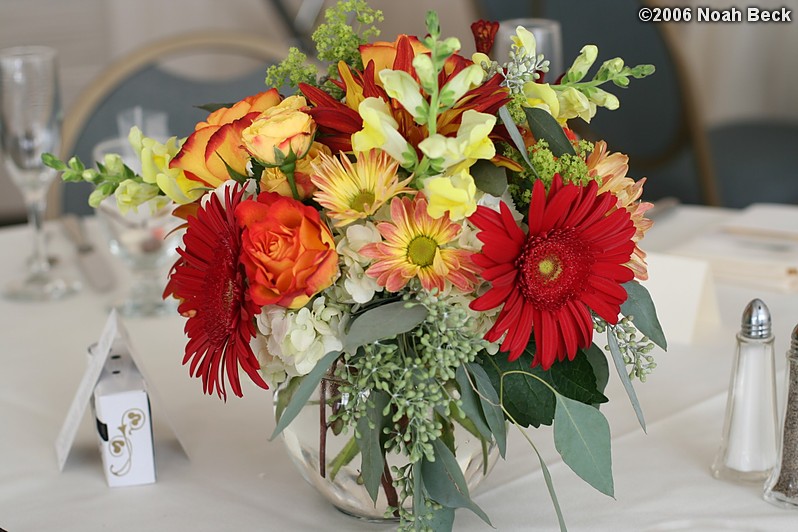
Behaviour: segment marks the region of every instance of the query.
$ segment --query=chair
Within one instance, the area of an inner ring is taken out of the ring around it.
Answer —
[[[154,42],[123,57],[106,69],[79,97],[65,115],[62,136],[62,157],[77,155],[87,166],[93,161],[92,150],[102,140],[118,136],[117,117],[119,112],[135,106],[168,113],[170,134],[184,137],[192,132],[195,124],[207,116],[207,112],[196,106],[212,103],[229,103],[266,89],[264,81],[266,69],[286,56],[288,47],[257,36],[215,31],[211,32],[190,33]],[[62,185],[52,187],[48,201],[48,217],[55,217],[62,211],[83,214],[92,214],[86,200],[92,187],[85,183]],[[215,68],[197,68],[190,66],[207,59],[207,64],[228,67],[235,59],[239,68],[245,60],[250,68],[232,78],[215,79],[188,77],[185,72],[187,63],[193,71],[213,71]]]

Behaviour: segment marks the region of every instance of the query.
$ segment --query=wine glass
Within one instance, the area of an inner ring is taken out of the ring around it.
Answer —
[[[111,253],[122,261],[127,268],[128,285],[122,299],[113,303],[118,312],[124,317],[146,317],[175,314],[177,306],[172,299],[165,300],[161,297],[166,284],[168,268],[173,264],[177,257],[176,249],[182,237],[179,227],[183,221],[171,214],[175,206],[171,203],[153,210],[150,205],[145,204],[124,213],[119,209],[113,196],[103,201],[97,208],[98,219],[108,238]]]
[[[120,210],[115,197],[111,196],[102,201],[97,208],[98,220],[107,237],[111,253],[122,261],[127,270],[128,287],[121,299],[112,304],[123,317],[146,317],[176,314],[176,305],[173,299],[163,300],[162,295],[167,279],[168,269],[177,258],[177,248],[182,237],[181,220],[171,214],[176,205],[171,202],[164,204],[154,200],[124,212]],[[133,125],[138,126],[148,138],[163,137],[166,133],[167,114],[138,107],[121,112],[117,119],[121,136],[100,142],[93,148],[93,159],[102,163],[108,154],[121,157],[123,163],[136,172],[141,171],[141,161],[127,138],[127,133]]]
[[[560,23],[556,20],[537,18],[519,18],[501,21],[494,43],[494,57],[500,64],[508,60],[512,40],[511,39],[516,33],[516,27],[521,26],[528,30],[534,35],[536,42],[536,54],[542,54],[550,63],[548,72],[545,76],[546,83],[553,83],[564,73],[563,58],[563,49]]]
[[[28,213],[28,221],[34,233],[34,252],[29,264],[26,278],[9,283],[2,294],[9,299],[43,301],[58,299],[77,291],[78,284],[53,276],[47,254],[45,234],[42,227],[48,189],[56,175],[55,171],[45,166],[40,158],[44,152],[57,153],[60,146],[60,130],[61,114],[57,76],[57,54],[54,49],[42,46],[23,46],[0,50],[0,150],[3,155],[4,165],[12,180],[22,193]]]

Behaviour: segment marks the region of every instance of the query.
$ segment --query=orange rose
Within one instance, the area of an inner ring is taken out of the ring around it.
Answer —
[[[359,50],[364,68],[369,66],[369,62],[374,61],[374,76],[376,84],[382,87],[382,82],[379,77],[379,72],[384,69],[402,70],[413,74],[412,59],[419,54],[429,53],[430,51],[417,37],[402,34],[393,42],[380,41],[359,46]],[[449,77],[455,74],[473,62],[458,54],[454,54],[446,60],[444,67],[444,74]]]
[[[277,105],[281,100],[276,88],[262,93],[248,97],[228,108],[221,108],[211,113],[205,121],[197,124],[194,132],[187,138],[179,152],[170,163],[170,168],[178,168],[183,170],[186,176],[214,188],[230,178],[226,164],[240,174],[246,174],[246,165],[250,156],[241,146],[241,132],[262,112]]]
[[[413,56],[430,51],[416,36],[411,36],[400,34],[394,42],[377,41],[373,43],[361,45],[359,49],[364,68],[367,67],[370,61],[374,61],[376,77],[382,69],[393,69],[400,43],[404,46],[409,45],[412,50]],[[377,76],[376,81],[381,84]]]
[[[278,105],[260,114],[242,133],[242,139],[244,146],[249,153],[259,161],[266,165],[273,166],[281,166],[286,159],[291,160],[291,153],[298,158],[303,157],[308,151],[312,143],[316,130],[316,124],[307,112],[308,108],[306,100],[300,96],[291,96]]]
[[[324,154],[331,157],[331,150],[326,146],[314,141],[305,157],[297,161],[294,176],[295,181],[300,200],[304,200],[310,198],[317,189],[313,184],[310,177],[313,171],[312,165],[319,162],[320,155]],[[264,169],[260,181],[260,191],[274,192],[284,196],[292,197],[292,191],[285,175],[279,168],[274,167]]]
[[[236,208],[235,215],[239,226],[243,229],[241,260],[245,267],[249,284],[249,295],[258,306],[277,305],[293,309],[302,307],[314,295],[331,286],[338,274],[338,256],[335,250],[335,243],[329,228],[321,222],[318,211],[291,198],[264,191],[254,200],[243,201]]]

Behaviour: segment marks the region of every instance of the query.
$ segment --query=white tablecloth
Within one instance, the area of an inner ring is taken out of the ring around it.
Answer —
[[[28,304],[0,301],[0,528],[13,532],[49,530],[117,531],[380,530],[387,527],[358,522],[336,511],[308,486],[290,464],[281,443],[266,441],[274,426],[270,394],[248,385],[243,400],[232,397],[226,402],[202,394],[199,380],[190,379],[181,363],[183,348],[182,317],[128,319],[125,323],[169,415],[191,458],[182,455],[160,412],[154,411],[157,484],[113,489],[105,484],[90,414],[84,418],[64,472],[57,470],[53,443],[86,365],[86,347],[97,339],[106,318],[108,298],[88,290],[58,303]],[[719,442],[736,331],[744,305],[754,297],[764,298],[773,313],[778,368],[782,370],[789,332],[798,321],[797,297],[718,284],[722,326],[702,331],[693,345],[672,345],[667,353],[657,354],[658,367],[645,384],[635,383],[648,423],[648,435],[642,432],[615,374],[607,391],[612,401],[603,408],[612,428],[615,501],[593,490],[558,460],[548,429],[529,432],[547,459],[569,530],[741,530],[786,531],[798,529],[798,513],[775,508],[761,499],[761,485],[740,485],[713,480],[708,469]],[[507,461],[501,461],[475,494],[476,501],[488,514],[498,530],[557,530],[557,521],[535,456],[518,434],[511,435]],[[661,218],[646,240],[647,249],[663,251],[703,227],[726,217],[726,211],[684,207]],[[22,256],[28,252],[27,227],[0,229],[0,248],[5,249],[0,267],[1,282],[22,273]],[[80,276],[72,265],[74,253],[55,226],[48,228],[64,274]],[[455,530],[490,530],[472,515],[460,509]]]

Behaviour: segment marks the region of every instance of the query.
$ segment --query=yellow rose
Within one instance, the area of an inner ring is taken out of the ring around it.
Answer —
[[[280,166],[293,155],[298,159],[304,157],[310,148],[316,131],[316,124],[310,115],[304,112],[308,108],[303,97],[293,96],[286,99],[278,105],[260,114],[242,133],[243,145],[250,154],[260,162],[268,166]]]
[[[310,198],[316,190],[311,180],[311,175],[313,172],[313,164],[319,164],[321,154],[332,156],[331,150],[326,146],[317,142],[314,142],[305,156],[297,161],[294,176],[295,181],[300,200],[304,200]],[[278,167],[272,167],[264,170],[261,176],[260,183],[260,190],[266,192],[274,192],[287,197],[292,197],[292,191],[285,175]]]

